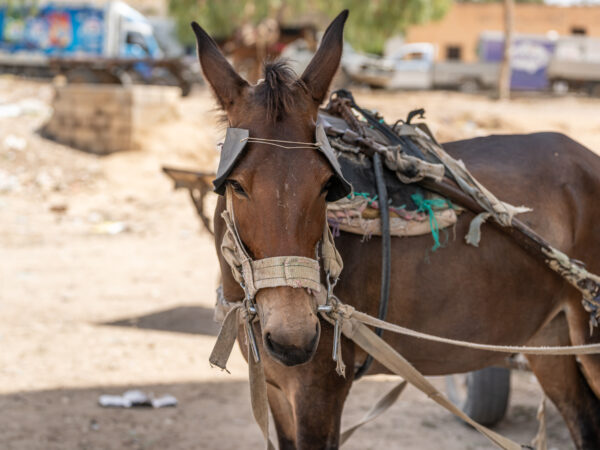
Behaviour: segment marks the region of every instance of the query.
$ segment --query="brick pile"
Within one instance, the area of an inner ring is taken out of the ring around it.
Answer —
[[[53,104],[54,113],[42,130],[44,136],[73,147],[97,154],[108,154],[119,151],[136,149],[140,148],[138,137],[150,126],[175,116],[180,92],[179,88],[158,86],[130,86],[87,84],[69,84],[61,86],[56,86]]]

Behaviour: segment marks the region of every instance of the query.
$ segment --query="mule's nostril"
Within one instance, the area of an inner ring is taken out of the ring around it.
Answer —
[[[267,349],[271,354],[281,356],[279,355],[285,354],[285,349],[272,340],[272,336],[270,332],[267,332],[264,337],[265,343],[265,345]]]
[[[317,332],[310,342],[306,347],[302,346],[301,347],[291,344],[284,344],[273,338],[272,334],[269,332],[265,332],[263,339],[264,345],[268,352],[277,360],[287,366],[293,366],[298,364],[302,364],[310,360],[315,352],[318,341],[319,333],[317,327]]]

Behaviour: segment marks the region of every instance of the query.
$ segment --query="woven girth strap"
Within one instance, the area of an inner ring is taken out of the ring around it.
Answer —
[[[319,262],[314,259],[298,256],[282,256],[253,260],[246,251],[237,231],[233,209],[232,193],[229,187],[226,191],[227,209],[221,214],[226,224],[226,231],[221,244],[221,253],[231,268],[235,280],[243,286],[248,297],[253,298],[260,289],[282,286],[297,288],[307,288],[319,293],[321,287]],[[325,272],[336,281],[343,267],[342,259],[335,247],[332,235],[326,222],[321,243],[323,260]]]

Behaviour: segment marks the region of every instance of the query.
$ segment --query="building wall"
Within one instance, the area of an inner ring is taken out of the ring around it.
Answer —
[[[450,10],[442,20],[416,26],[410,27],[405,36],[407,43],[416,42],[431,42],[438,45],[437,60],[445,60],[448,46],[460,47],[461,59],[465,61],[473,61],[477,59],[477,45],[479,34],[483,31],[503,31],[503,3],[454,3]],[[533,4],[516,4],[515,9],[515,32],[520,33],[545,34],[550,31],[555,31],[561,35],[571,35],[573,28],[583,28],[587,36],[600,37],[600,6],[563,7]]]

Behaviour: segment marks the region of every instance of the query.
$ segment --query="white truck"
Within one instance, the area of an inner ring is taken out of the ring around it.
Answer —
[[[468,92],[492,88],[497,81],[499,67],[497,63],[480,62],[470,63],[447,61],[449,62],[435,62],[436,46],[430,43],[411,43],[397,46],[383,57],[368,57],[363,59],[360,64],[355,64],[350,70],[346,69],[353,81],[387,89],[431,89],[438,88],[457,89]]]
[[[600,39],[581,36],[571,36],[558,38],[554,53],[547,70],[549,80],[553,90],[558,93],[570,91],[584,91],[590,95],[600,97]]]
[[[63,72],[71,82],[118,83],[138,82],[152,84],[173,84],[181,86],[184,93],[189,90],[190,80],[181,59],[166,57],[155,37],[153,27],[149,20],[140,13],[122,1],[110,1],[100,6],[94,1],[56,1],[48,2],[31,0],[0,5],[0,72],[36,76],[50,76]]]

